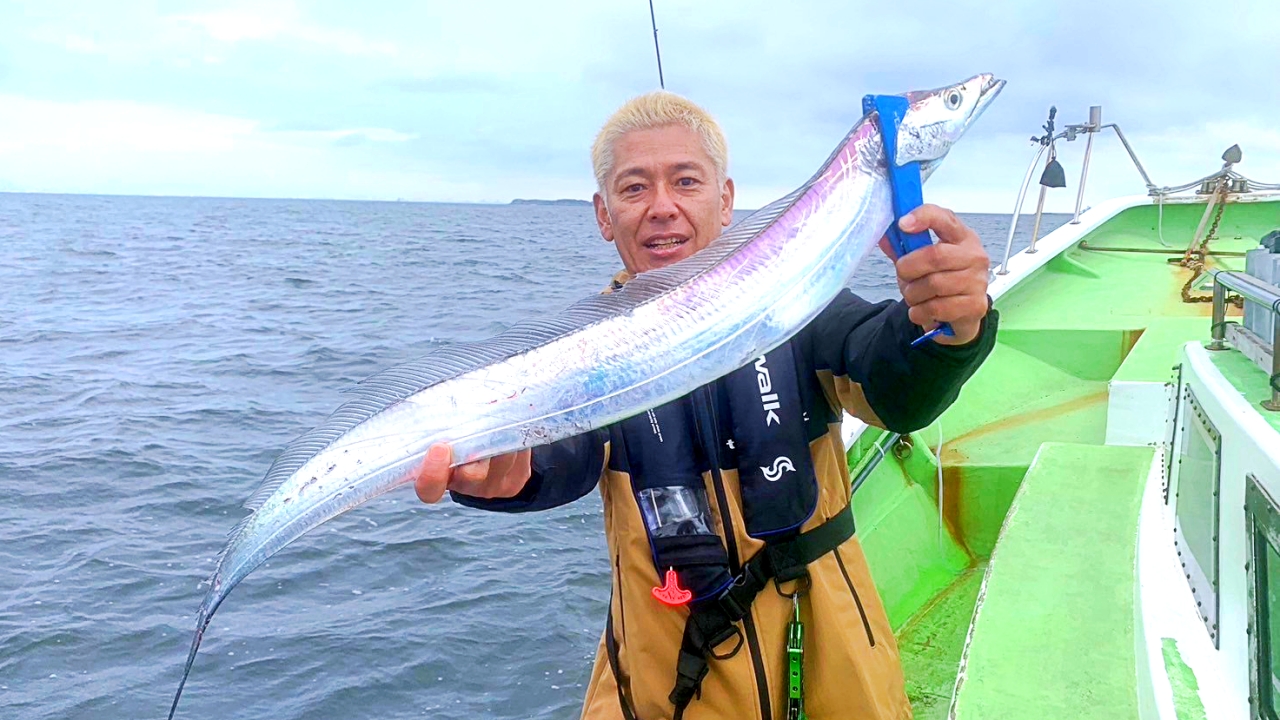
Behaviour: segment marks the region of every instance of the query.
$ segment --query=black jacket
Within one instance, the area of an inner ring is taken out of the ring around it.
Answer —
[[[791,341],[797,347],[800,373],[834,386],[837,393],[857,385],[871,408],[887,429],[900,433],[918,430],[933,422],[956,398],[963,383],[975,372],[995,344],[998,313],[991,308],[976,339],[963,346],[945,346],[930,342],[912,348],[909,343],[921,335],[921,329],[909,320],[905,303],[890,301],[871,304],[845,289]],[[467,506],[502,512],[538,511],[562,505],[583,497],[596,486],[605,467],[606,444],[617,431],[612,426],[533,449],[531,478],[519,495],[504,499],[480,499],[452,492],[453,500]],[[841,419],[818,391],[808,410],[812,439],[826,433],[828,424]],[[627,461],[616,452],[610,459],[610,466]]]

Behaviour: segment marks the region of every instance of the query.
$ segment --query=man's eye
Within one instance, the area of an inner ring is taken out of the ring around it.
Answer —
[[[624,188],[624,192],[631,193],[636,193],[642,191],[645,187],[641,184],[636,183],[628,186]]]
[[[689,177],[680,178],[677,182],[682,187],[691,187],[695,186],[699,182],[696,178]]]

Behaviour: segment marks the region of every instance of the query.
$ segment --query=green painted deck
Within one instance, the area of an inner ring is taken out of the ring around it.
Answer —
[[[988,572],[984,600],[976,620],[965,675],[957,696],[958,719],[1135,718],[1137,714],[1133,570],[1136,557],[1136,525],[1142,493],[1155,452],[1151,448],[1045,443],[1027,474],[1008,516]],[[1052,682],[1028,682],[1032,678],[1052,678]]]
[[[1240,353],[1233,351],[1223,351],[1221,352],[1212,352],[1209,356],[1214,365],[1223,375],[1256,409],[1260,403],[1271,398],[1268,375],[1256,364]],[[1261,415],[1275,431],[1280,432],[1280,412],[1260,411]]]
[[[1210,303],[1183,303],[1179,293],[1191,272],[1167,261],[1182,256],[1205,206],[1167,205],[1163,213],[1164,246],[1158,241],[1158,208],[1149,205],[1123,211],[1032,275],[995,302],[1002,321],[996,349],[936,424],[912,435],[914,446],[904,461],[889,455],[872,473],[853,499],[860,537],[890,618],[898,632],[909,693],[918,718],[945,718],[983,567],[995,551],[997,559],[988,584],[966,683],[977,707],[993,707],[1001,693],[1023,699],[1022,711],[967,712],[963,717],[1112,717],[1054,710],[1035,699],[1063,683],[1038,682],[1050,670],[1077,685],[1091,683],[1086,696],[1116,701],[1114,717],[1136,717],[1132,696],[1132,568],[1113,564],[1108,574],[1082,573],[1079,540],[1091,521],[1106,526],[1088,530],[1118,533],[1137,516],[1130,487],[1105,487],[1090,472],[1111,463],[1133,476],[1146,449],[1104,447],[1111,382],[1169,382],[1181,344],[1209,340]],[[1280,202],[1229,204],[1211,248],[1210,266],[1241,270],[1244,258],[1231,254],[1255,247],[1264,233],[1280,227]],[[1266,376],[1238,353],[1213,353],[1213,362],[1255,404],[1266,396]],[[1099,650],[1096,668],[1073,668],[1081,643],[1070,632],[1086,633]],[[1129,608],[1126,631],[1119,615],[1095,606],[1104,587]],[[1037,634],[1043,657],[1020,657],[1015,639]],[[851,467],[858,465],[880,433],[868,432],[850,452]],[[1005,539],[996,540],[1017,493],[1020,509]],[[942,439],[942,499],[939,503],[937,444]],[[1048,609],[1075,617],[1054,626]],[[1031,620],[1044,624],[1044,630],[1026,631]],[[1051,590],[1079,590],[1056,598]],[[1128,684],[1110,683],[1113,671]],[[1079,588],[1062,587],[1071,576]],[[1268,419],[1280,432],[1280,416]],[[1028,477],[1028,469],[1038,456],[1037,469]]]
[[[1199,694],[1199,685],[1195,674],[1183,659],[1176,641],[1171,638],[1164,638],[1162,642],[1162,656],[1170,681],[1174,696],[1174,703],[1177,720],[1205,720],[1206,712]]]
[[[1178,349],[1188,341],[1205,341],[1210,336],[1210,318],[1193,317],[1154,320],[1148,324],[1112,379],[1116,381],[1147,382],[1165,382],[1170,379],[1173,367],[1176,363]]]
[[[942,720],[947,717],[955,681],[955,670],[961,659],[965,640],[985,570],[981,566],[965,570],[952,585],[932,599],[931,603],[897,634],[908,694],[913,708],[915,720]]]

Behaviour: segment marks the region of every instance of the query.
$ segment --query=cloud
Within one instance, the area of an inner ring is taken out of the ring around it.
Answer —
[[[99,48],[98,44],[92,39],[74,33],[67,35],[64,39],[63,44],[66,49],[72,52],[90,54],[97,52]]]
[[[0,95],[0,168],[0,189],[64,192],[254,196],[385,198],[389,196],[423,198],[425,193],[440,193],[454,198],[484,191],[472,184],[444,181],[425,168],[389,169],[350,167],[332,146],[354,138],[357,144],[383,145],[410,142],[414,135],[383,128],[324,130],[266,130],[255,120],[128,102],[111,101],[55,102]]]
[[[474,74],[442,74],[437,76],[408,78],[389,82],[390,86],[407,93],[440,94],[488,94],[514,91],[512,84],[489,76]]]
[[[226,177],[175,180],[177,188],[217,188],[219,193],[302,195],[375,192],[350,178],[385,178],[384,197],[407,197],[431,187],[447,200],[590,194],[592,187],[586,147],[602,122],[624,99],[657,85],[648,9],[644,3],[549,2],[506,5],[501,13],[479,3],[304,4],[272,0],[216,7],[192,3],[34,4],[19,17],[0,9],[0,76],[5,102],[55,102],[70,118],[48,120],[81,137],[93,137],[100,154],[162,138],[177,148],[192,137],[206,138],[183,150],[142,150],[119,170],[138,192],[166,193],[182,168],[173,157],[195,153],[186,167],[226,167]],[[1280,97],[1280,47],[1266,38],[1280,20],[1280,5],[1233,0],[1212,8],[1196,0],[1174,0],[1157,15],[1125,3],[1077,0],[1069,14],[1053,4],[992,0],[981,5],[940,0],[871,5],[825,0],[787,8],[758,0],[659,0],[656,4],[667,86],[705,105],[722,121],[731,145],[731,167],[743,206],[757,206],[805,181],[859,115],[861,94],[937,86],[987,69],[1011,81],[1003,95],[931,180],[926,197],[965,209],[1008,212],[1033,150],[1027,141],[1056,103],[1060,122],[1080,122],[1091,104],[1103,104],[1107,121],[1119,121],[1158,184],[1175,184],[1211,172],[1224,146],[1240,141],[1248,173],[1276,181],[1275,98]],[[1119,144],[1108,135],[1097,141],[1085,201],[1145,190]],[[93,155],[86,141],[75,154],[51,140],[23,154],[31,163],[62,167],[81,189],[97,170],[74,165]],[[112,103],[113,131],[85,129],[87,102]],[[1061,147],[1070,180],[1078,177],[1083,141]],[[1071,209],[1074,193],[1057,190],[1049,205]],[[124,119],[130,106],[138,115],[129,122],[152,131],[132,132]],[[236,163],[220,163],[208,148],[222,148]],[[21,176],[8,167],[9,187],[24,187]],[[115,176],[100,189],[120,187]]]
[[[415,139],[417,135],[398,132],[393,130],[378,128],[331,131],[321,134],[332,138],[332,144],[339,147],[348,147],[360,145],[367,143],[400,143]]]
[[[57,152],[68,158],[91,155],[107,149],[113,152],[180,153],[195,150],[215,152],[232,149],[238,140],[254,132],[258,123],[251,120],[218,116],[181,109],[148,106],[126,101],[92,101],[65,103],[0,95],[0,106],[6,110],[0,114],[0,158],[17,155],[32,156],[42,151]]]
[[[174,15],[167,18],[172,23],[197,27],[214,40],[225,43],[286,40],[299,42],[346,55],[363,56],[395,56],[399,51],[395,43],[370,39],[349,30],[318,26],[305,20],[294,3],[260,3],[240,8],[188,15]]]

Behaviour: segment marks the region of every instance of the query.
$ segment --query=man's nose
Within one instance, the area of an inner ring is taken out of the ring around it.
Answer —
[[[658,183],[655,187],[654,198],[649,211],[650,216],[655,219],[672,219],[678,215],[678,207],[675,202],[675,197],[667,183]]]

